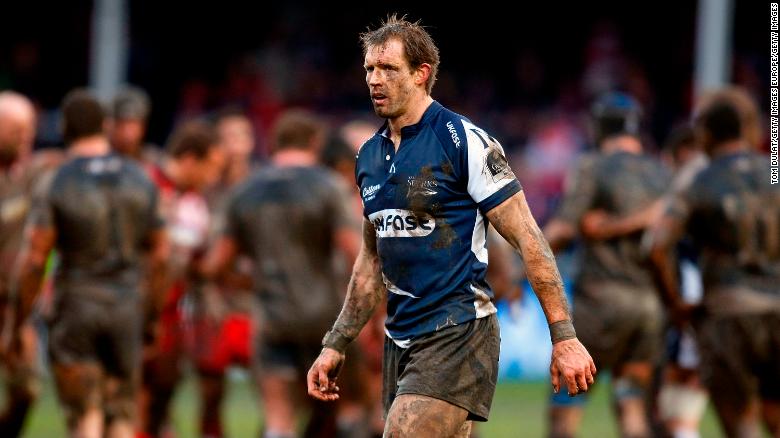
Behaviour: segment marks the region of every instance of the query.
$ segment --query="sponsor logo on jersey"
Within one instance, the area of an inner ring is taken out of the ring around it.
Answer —
[[[367,186],[369,187],[364,187],[362,191],[362,197],[364,201],[368,201],[374,198],[376,193],[380,189],[380,185],[378,183],[377,185]]]
[[[461,142],[456,130],[452,121],[447,121],[446,125],[451,136],[451,138],[456,147],[456,148],[460,148]]]
[[[431,234],[435,228],[435,220],[430,216],[418,215],[408,210],[398,209],[384,209],[368,215],[374,225],[377,236],[381,238],[392,237],[422,237]]]

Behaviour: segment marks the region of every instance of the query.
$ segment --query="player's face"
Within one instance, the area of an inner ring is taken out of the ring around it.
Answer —
[[[384,44],[370,47],[367,51],[364,62],[364,67],[366,71],[366,79],[375,113],[380,117],[392,119],[399,117],[407,111],[408,103],[414,91],[414,79],[413,72],[406,61],[402,42],[397,39],[391,39]]]
[[[137,119],[119,119],[114,121],[111,131],[111,138],[112,146],[121,153],[126,154],[135,154],[141,146],[145,133],[146,128],[145,121]]]
[[[247,118],[240,116],[230,116],[220,121],[217,126],[218,135],[221,143],[228,155],[232,158],[237,158],[244,159],[250,155],[254,149],[254,135],[251,123]]]

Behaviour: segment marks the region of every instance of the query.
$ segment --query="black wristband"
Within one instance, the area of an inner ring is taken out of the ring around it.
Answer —
[[[348,344],[352,341],[352,339],[340,333],[337,329],[333,328],[326,333],[322,340],[322,347],[325,347],[333,349],[342,353],[344,353]]]
[[[551,338],[553,344],[562,341],[576,338],[576,333],[573,325],[570,320],[562,320],[553,323],[549,325],[550,334]]]

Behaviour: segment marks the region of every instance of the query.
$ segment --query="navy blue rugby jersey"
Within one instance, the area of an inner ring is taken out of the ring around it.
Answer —
[[[485,279],[488,257],[486,243],[486,213],[522,189],[509,166],[500,143],[465,118],[451,111],[434,101],[425,112],[419,123],[401,128],[402,140],[396,153],[386,124],[361,147],[357,157],[356,180],[361,192],[365,217],[374,224],[384,280],[388,293],[386,332],[398,345],[404,347],[421,335],[490,315],[497,311],[492,303],[493,292]]]

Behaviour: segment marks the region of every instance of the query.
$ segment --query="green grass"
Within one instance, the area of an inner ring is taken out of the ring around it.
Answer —
[[[546,382],[530,383],[505,382],[498,385],[489,423],[479,425],[482,438],[543,437],[545,431],[546,405],[548,386]],[[252,386],[243,378],[231,380],[226,404],[223,409],[227,423],[227,436],[233,438],[256,438],[262,412]],[[42,399],[38,402],[28,422],[24,437],[29,438],[65,437],[64,421],[50,382],[45,387]],[[580,437],[608,438],[617,436],[609,404],[608,385],[600,385],[595,389],[586,408]],[[179,389],[174,402],[173,421],[178,438],[196,437],[196,423],[198,404],[193,379],[188,379]],[[710,408],[703,422],[702,437],[720,437],[719,427]]]

